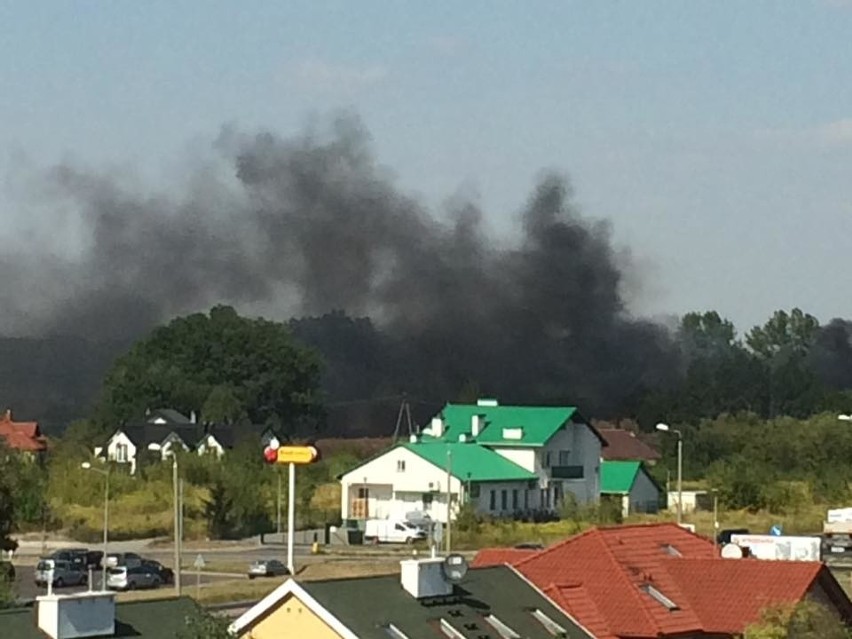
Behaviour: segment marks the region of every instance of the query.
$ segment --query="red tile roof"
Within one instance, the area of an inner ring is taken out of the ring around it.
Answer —
[[[521,560],[539,551],[532,549],[502,548],[486,548],[478,551],[470,566],[474,568],[488,567],[506,564],[512,565]]]
[[[0,419],[0,437],[3,437],[7,445],[12,449],[30,452],[41,452],[47,449],[46,439],[42,436],[37,422],[13,422],[10,410],[6,410]]]
[[[606,460],[625,460],[658,461],[661,457],[660,453],[641,439],[633,432],[621,429],[609,428],[599,428],[600,433],[606,443],[602,450],[602,457]]]
[[[747,625],[756,620],[765,605],[800,601],[819,581],[843,617],[852,617],[852,604],[827,569],[821,563],[721,559],[712,542],[674,524],[653,524],[594,529],[514,560],[515,567],[600,639],[665,637],[695,633],[740,634]],[[489,549],[480,561],[501,558],[496,549]]]

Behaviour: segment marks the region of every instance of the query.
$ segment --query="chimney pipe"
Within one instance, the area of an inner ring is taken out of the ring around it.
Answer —
[[[433,417],[432,419],[430,429],[432,436],[439,438],[444,436],[444,423],[443,418],[439,416],[440,417]]]
[[[473,415],[471,418],[471,434],[474,439],[479,436],[481,432],[484,419],[484,416],[480,415]]]

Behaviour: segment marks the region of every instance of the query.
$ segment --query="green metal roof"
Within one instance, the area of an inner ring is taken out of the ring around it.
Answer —
[[[459,636],[469,639],[482,637],[499,638],[501,634],[486,620],[491,615],[520,636],[531,639],[552,639],[555,635],[533,616],[533,611],[538,610],[564,629],[566,639],[591,639],[591,635],[506,565],[470,570],[451,595],[420,602],[401,588],[399,575],[306,582],[300,584],[310,595],[356,635],[364,639],[388,639],[391,635],[388,628],[391,624],[409,639],[435,639],[444,635],[439,627],[442,620],[451,626]]]
[[[485,426],[476,439],[477,442],[488,445],[523,446],[543,446],[578,410],[574,407],[508,406],[453,404],[447,403],[442,412],[446,427],[445,440],[457,440],[460,434],[471,434],[471,419],[475,414],[484,416]],[[505,439],[503,429],[518,429],[522,430],[520,439]]]
[[[616,494],[624,494],[629,493],[641,469],[641,462],[637,461],[607,461],[605,460],[601,462],[600,470],[601,484],[601,493]]]
[[[462,481],[504,481],[537,479],[537,475],[510,461],[496,452],[475,443],[445,442],[435,440],[415,443],[401,444],[407,449],[440,468],[446,469],[448,465],[448,451],[450,455],[450,471],[453,476]]]

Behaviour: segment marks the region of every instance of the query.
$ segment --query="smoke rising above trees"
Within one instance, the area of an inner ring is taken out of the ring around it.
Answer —
[[[216,158],[197,171],[184,191],[170,194],[141,194],[110,177],[67,165],[49,171],[45,190],[54,194],[57,211],[76,211],[86,244],[75,257],[52,258],[37,246],[3,266],[15,273],[1,284],[0,298],[13,310],[3,332],[119,339],[131,338],[174,316],[227,302],[248,313],[258,309],[277,319],[342,311],[351,316],[367,316],[387,340],[381,366],[395,370],[397,390],[417,388],[433,397],[454,397],[466,383],[518,400],[545,397],[582,402],[595,408],[613,405],[639,388],[661,384],[671,369],[672,346],[663,328],[629,318],[620,292],[622,280],[606,224],[585,221],[575,209],[567,179],[550,173],[536,184],[524,210],[517,240],[510,246],[498,244],[485,227],[485,215],[472,201],[458,204],[443,221],[396,188],[372,155],[367,133],[355,118],[340,118],[325,132],[310,131],[288,139],[267,132],[249,136],[226,129],[216,140]],[[46,292],[40,297],[24,294],[36,288]]]
[[[154,326],[176,317],[227,303],[243,313],[288,321],[296,336],[319,349],[326,361],[325,386],[333,402],[407,394],[431,404],[489,394],[508,402],[573,403],[594,416],[638,414],[649,419],[713,415],[729,410],[750,410],[763,414],[827,404],[813,374],[832,392],[852,387],[846,353],[851,352],[848,325],[840,319],[825,327],[809,321],[806,351],[780,365],[772,343],[784,318],[776,317],[761,334],[768,358],[736,340],[732,325],[716,314],[687,316],[679,333],[631,316],[625,304],[625,281],[636,282],[629,262],[614,248],[607,223],[586,219],[577,210],[568,179],[556,173],[544,174],[532,187],[511,242],[497,240],[487,226],[488,214],[471,201],[455,200],[449,210],[436,214],[399,189],[375,159],[366,130],[356,118],[342,116],[326,130],[310,129],[292,137],[223,129],[209,155],[187,169],[183,187],[155,193],[111,175],[64,163],[35,178],[40,205],[48,207],[52,237],[7,243],[0,254],[1,335],[40,338],[32,349],[26,341],[0,343],[0,351],[18,355],[0,363],[10,383],[0,382],[0,398],[19,406],[21,369],[50,385],[95,377],[78,356],[88,339],[99,376],[105,372],[105,348],[117,355]],[[781,387],[787,379],[808,379],[808,401],[795,401],[796,389]],[[26,352],[57,353],[53,359],[31,367]],[[71,402],[62,399],[60,412],[68,418]],[[51,394],[38,387],[37,400]]]

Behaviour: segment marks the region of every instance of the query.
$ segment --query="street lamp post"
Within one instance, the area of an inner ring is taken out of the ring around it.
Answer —
[[[89,462],[82,462],[81,467],[86,470],[90,470],[102,474],[105,479],[104,506],[103,544],[102,575],[102,590],[106,592],[107,555],[108,551],[108,536],[109,514],[109,465],[105,471],[95,467]]]
[[[667,424],[659,422],[656,426],[656,430],[667,433],[670,432],[676,434],[678,439],[677,444],[677,489],[678,493],[677,510],[677,523],[681,525],[683,512],[682,501],[682,471],[683,449],[683,439],[681,431],[672,428]]]
[[[182,540],[182,503],[180,486],[178,462],[176,453],[173,449],[171,453],[172,460],[174,515],[174,584],[177,597],[181,596],[181,562]],[[149,443],[148,450],[162,454],[162,446],[157,443]]]

